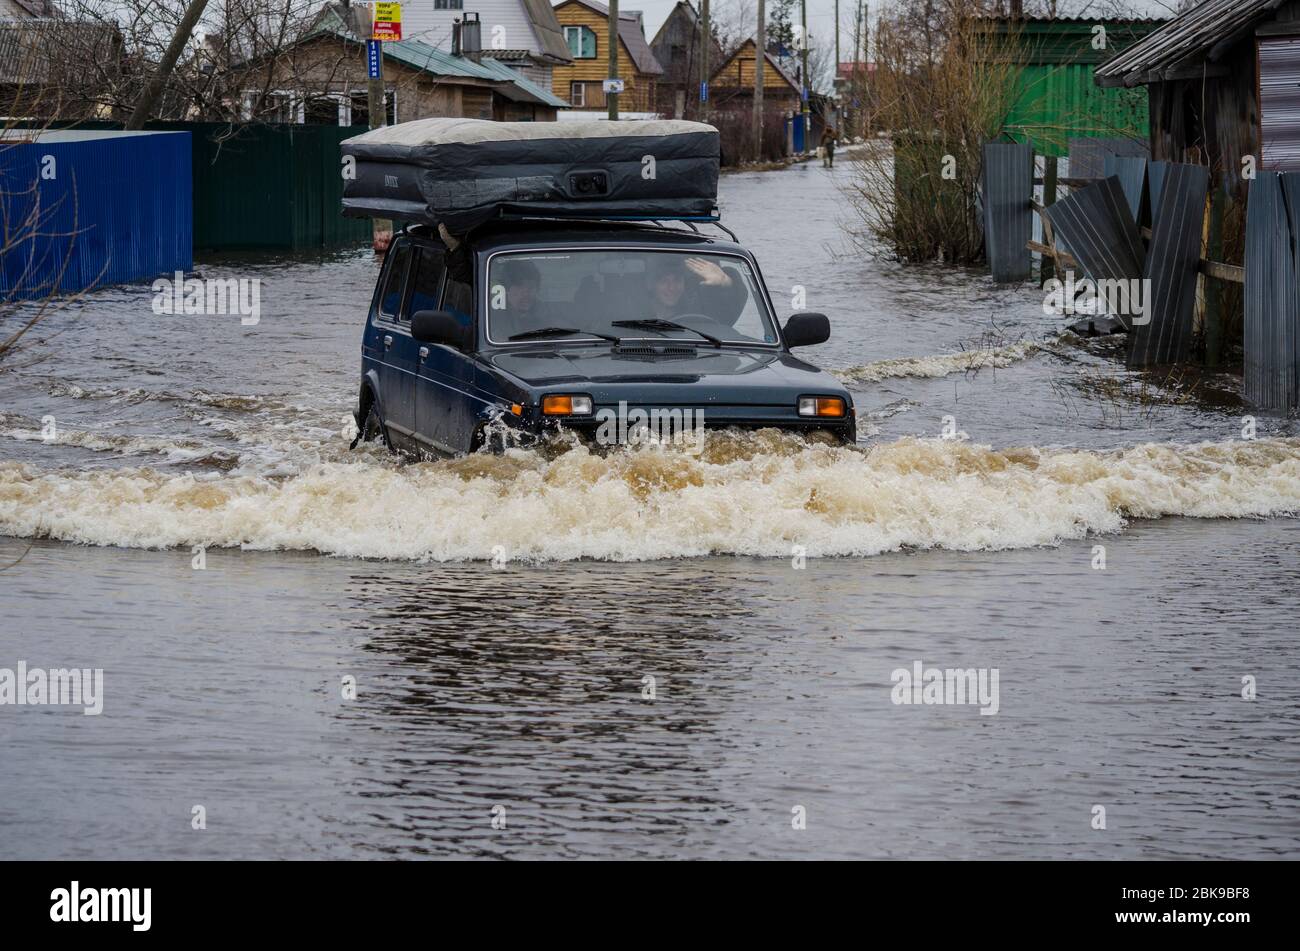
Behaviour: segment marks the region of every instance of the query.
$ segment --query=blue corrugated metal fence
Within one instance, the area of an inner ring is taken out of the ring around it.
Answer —
[[[190,136],[186,133],[34,132],[32,140],[0,144],[0,217],[5,233],[0,238],[0,298],[31,299],[54,293],[74,293],[94,287],[141,280],[192,268],[193,215]]]

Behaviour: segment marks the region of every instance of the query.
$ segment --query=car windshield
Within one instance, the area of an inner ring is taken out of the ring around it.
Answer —
[[[735,255],[624,248],[597,250],[558,250],[498,253],[490,259],[487,288],[488,339],[497,344],[522,339],[570,340],[592,335],[625,339],[670,339],[716,345],[726,343],[775,344],[777,336],[754,273],[744,259]]]

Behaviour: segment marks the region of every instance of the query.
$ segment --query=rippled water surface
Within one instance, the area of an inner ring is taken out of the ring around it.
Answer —
[[[103,667],[105,712],[0,705],[0,857],[1295,857],[1300,854],[1300,602],[1300,444],[1295,420],[1258,419],[1256,440],[1245,440],[1236,377],[1126,373],[1111,344],[1069,337],[1032,287],[997,288],[978,273],[873,262],[842,240],[843,197],[821,167],[724,176],[724,219],[755,252],[784,317],[797,284],[832,320],[833,342],[807,352],[855,390],[861,443],[854,449],[803,445],[773,434],[711,438],[703,453],[521,453],[406,465],[369,448],[349,453],[345,430],[358,376],[360,330],[378,264],[368,250],[305,258],[236,257],[199,261],[203,275],[262,278],[262,319],[154,316],[148,286],[105,289],[51,320],[17,366],[0,375],[0,667]],[[923,667],[998,669],[1000,709],[892,703],[893,671]],[[190,828],[195,805],[206,807],[207,830]],[[1243,676],[1256,679],[1257,700],[1242,700]]]

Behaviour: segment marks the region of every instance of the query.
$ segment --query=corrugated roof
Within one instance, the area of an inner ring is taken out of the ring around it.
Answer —
[[[558,21],[549,0],[520,0],[532,24],[543,52],[547,56],[567,64],[572,62],[572,57]]]
[[[501,78],[480,64],[466,58],[454,56],[419,40],[404,40],[395,42],[383,42],[382,49],[384,56],[419,70],[439,75],[478,79],[493,81]]]
[[[513,84],[514,94],[506,93],[514,101],[539,103],[557,108],[570,108],[571,104],[527,79],[516,71],[492,58],[484,57],[478,65],[482,68]]]
[[[976,22],[984,21],[1004,23],[1016,23],[1024,26],[1046,24],[1082,24],[1090,27],[1097,24],[1161,23],[1169,19],[1168,17],[1107,17],[1073,16],[1041,17],[1029,16],[1012,19],[1008,17],[977,17]]]
[[[74,53],[94,56],[102,66],[109,67],[120,52],[119,34],[114,26],[92,21],[73,21],[35,19],[0,21],[0,83],[10,84],[45,83],[52,69],[57,69]]]
[[[13,0],[17,5],[33,17],[40,18],[59,18],[63,16],[52,0]]]
[[[1251,34],[1256,25],[1288,0],[1206,0],[1162,25],[1096,69],[1095,80],[1102,86],[1132,86],[1183,77],[1181,73],[1216,63],[1232,45]]]
[[[475,79],[493,83],[503,95],[513,101],[538,103],[559,108],[568,108],[570,104],[532,82],[516,71],[486,56],[479,62],[450,54],[422,41],[410,39],[401,41],[382,43],[382,52],[385,57],[414,69],[440,76]],[[354,31],[345,25],[346,16],[337,8],[332,8],[333,15],[320,18],[308,37],[317,32],[327,32],[353,42],[361,42]],[[501,83],[510,84],[505,88],[500,88]]]
[[[628,51],[638,71],[647,75],[662,75],[663,69],[654,55],[644,35],[641,18],[638,12],[634,11],[629,13],[620,13],[618,25],[618,30],[620,39]],[[609,10],[607,5],[596,0],[571,0],[585,6],[608,18]]]

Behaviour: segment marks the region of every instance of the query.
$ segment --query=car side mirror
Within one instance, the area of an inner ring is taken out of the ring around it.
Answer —
[[[422,310],[412,315],[410,331],[413,338],[423,343],[444,344],[460,350],[468,350],[472,344],[472,326],[465,320],[448,311]]]
[[[825,343],[830,337],[830,325],[826,314],[812,312],[800,312],[791,316],[783,328],[783,337],[788,348]]]

